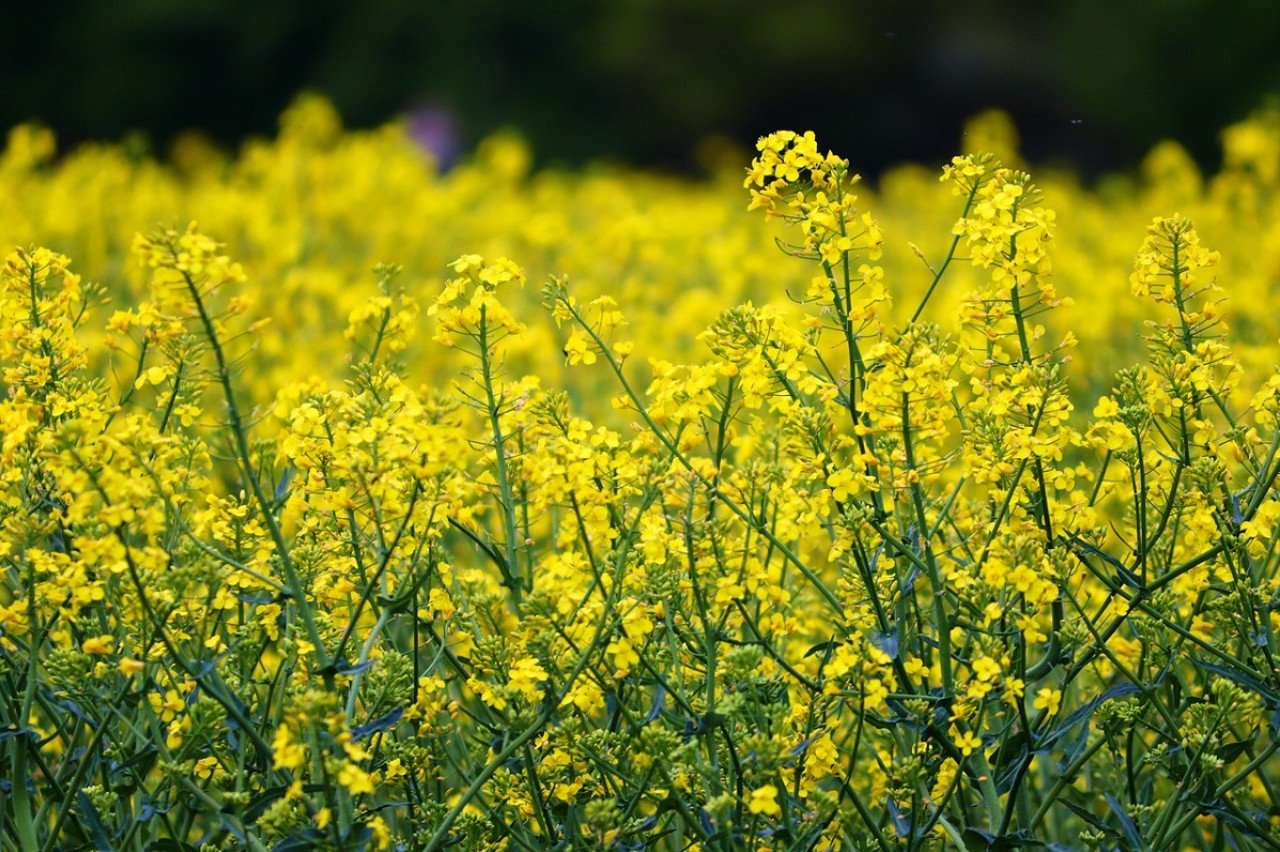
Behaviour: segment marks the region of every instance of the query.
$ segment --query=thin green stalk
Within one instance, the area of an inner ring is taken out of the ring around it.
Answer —
[[[482,380],[486,398],[486,413],[489,421],[495,455],[495,468],[504,533],[504,550],[507,564],[511,573],[511,594],[518,607],[522,596],[521,579],[514,574],[519,570],[516,552],[517,525],[514,499],[509,476],[504,435],[500,420],[499,402],[496,395],[488,334],[487,309],[482,306],[480,313],[479,353]],[[525,578],[526,588],[532,589],[532,578]]]
[[[290,552],[277,519],[254,470],[245,428],[231,380],[229,366],[216,329],[195,281],[185,270],[181,274],[196,310],[206,338],[214,355],[217,368],[217,378],[227,404],[229,423],[242,476],[254,497],[273,543],[290,591],[290,595],[303,620],[319,670],[332,680],[331,661],[316,623],[305,589],[293,563]],[[178,257],[174,249],[175,269]]]

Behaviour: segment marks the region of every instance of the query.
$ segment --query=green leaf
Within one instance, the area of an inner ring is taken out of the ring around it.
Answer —
[[[1131,848],[1137,850],[1145,849],[1141,836],[1134,821],[1121,804],[1112,794],[1106,793],[1105,798],[1110,808],[1119,820],[1125,838],[1129,843]]]

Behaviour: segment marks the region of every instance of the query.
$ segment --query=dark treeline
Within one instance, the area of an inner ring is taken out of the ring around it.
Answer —
[[[542,158],[572,163],[603,157],[681,168],[698,141],[716,132],[745,143],[775,127],[811,128],[870,174],[898,160],[940,161],[953,151],[962,118],[990,105],[1005,108],[1016,118],[1031,160],[1062,159],[1088,172],[1129,167],[1159,138],[1177,137],[1210,167],[1217,154],[1217,131],[1280,89],[1280,7],[1273,3],[1149,2],[979,0],[975,2],[838,2],[834,0],[621,0],[617,2],[454,0],[275,3],[256,0],[59,0],[10,6],[7,10],[0,123],[43,120],[67,143],[139,132],[157,149],[183,129],[200,127],[225,144],[273,131],[279,110],[302,88],[329,94],[350,124],[362,127],[413,111],[426,126],[464,146],[498,127],[519,126]]]

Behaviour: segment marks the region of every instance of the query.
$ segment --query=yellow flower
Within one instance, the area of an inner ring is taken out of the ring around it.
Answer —
[[[375,793],[376,787],[373,776],[355,764],[348,762],[343,765],[338,774],[338,781],[351,795],[370,794]]]
[[[610,643],[607,651],[612,658],[619,675],[625,675],[640,662],[640,657],[630,640],[626,637],[618,637]]]
[[[156,386],[162,383],[173,373],[173,369],[168,366],[162,365],[148,368],[139,375],[135,383],[135,387],[142,388],[148,385]]]
[[[781,808],[777,801],[778,791],[774,785],[768,784],[752,790],[748,804],[749,813],[763,815],[769,817],[776,817],[782,814]]]
[[[122,658],[119,662],[119,669],[122,674],[129,675],[138,674],[145,670],[145,662],[131,658]]]
[[[595,363],[597,359],[593,342],[585,333],[576,329],[569,337],[564,347],[564,351],[568,364],[573,365],[584,364],[589,365]]]
[[[982,747],[982,739],[968,730],[957,735],[954,740],[954,743],[964,756],[968,756],[978,749]]]
[[[536,702],[540,696],[539,686],[550,678],[535,657],[524,657],[514,663],[509,673],[509,686],[518,692],[530,703]]]
[[[274,758],[274,766],[278,769],[299,769],[304,765],[306,758],[306,747],[304,743],[294,738],[293,733],[287,725],[282,725],[276,730],[272,743],[272,751]]]
[[[1033,705],[1035,708],[1044,710],[1047,716],[1055,716],[1058,712],[1061,703],[1062,695],[1060,690],[1049,687],[1038,689]]]
[[[114,648],[114,637],[107,635],[102,635],[85,639],[82,643],[81,647],[84,652],[93,656],[104,656],[111,653]]]

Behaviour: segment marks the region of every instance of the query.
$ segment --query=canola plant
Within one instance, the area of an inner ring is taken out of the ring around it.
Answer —
[[[745,157],[693,181],[611,168],[534,171],[518,139],[493,138],[464,163],[441,172],[398,125],[348,133],[324,100],[304,97],[284,115],[279,136],[228,156],[189,137],[163,162],[121,147],[87,146],[57,157],[46,130],[16,128],[0,161],[0,236],[14,248],[0,271],[0,557],[0,759],[4,849],[749,849],[1272,848],[1280,846],[1280,640],[1276,639],[1280,454],[1280,301],[1280,116],[1265,111],[1225,132],[1223,170],[1205,177],[1174,142],[1157,147],[1137,174],[1084,184],[1068,173],[1027,174],[1008,120],[993,112],[971,123],[968,150],[944,167],[900,166],[870,188],[809,133],[774,132]]]

